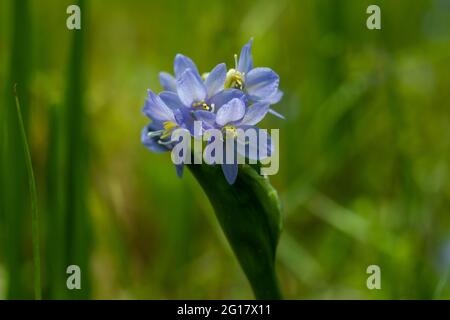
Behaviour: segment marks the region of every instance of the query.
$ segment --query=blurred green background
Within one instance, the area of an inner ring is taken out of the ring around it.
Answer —
[[[66,9],[73,1],[1,0],[0,5],[0,150],[0,299],[33,297],[31,218],[25,165],[11,88],[17,82],[37,181],[40,215],[43,298],[151,299],[182,298],[198,299],[253,298],[252,292],[218,225],[209,202],[189,172],[179,180],[168,155],[152,154],[140,144],[140,130],[147,122],[141,111],[147,88],[159,90],[158,71],[171,71],[175,53],[184,53],[196,61],[201,71],[207,71],[221,61],[233,66],[233,56],[250,37],[254,37],[253,55],[256,66],[269,66],[279,73],[285,98],[274,108],[286,116],[286,121],[267,116],[261,126],[280,129],[280,172],[270,179],[282,198],[284,227],[277,256],[278,274],[286,299],[315,299],[450,298],[450,187],[448,182],[450,158],[450,0],[340,1],[310,0],[144,1],[81,1],[82,31],[68,31]],[[77,263],[82,269],[82,291],[66,290],[66,266]],[[366,7],[372,3],[381,6],[382,30],[366,29]],[[368,290],[366,268],[372,264],[380,265],[382,290]]]

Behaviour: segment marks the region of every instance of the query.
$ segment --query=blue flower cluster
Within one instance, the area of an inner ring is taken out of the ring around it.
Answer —
[[[142,130],[141,141],[150,150],[158,153],[172,150],[176,142],[171,140],[171,133],[178,128],[183,128],[188,130],[194,138],[198,138],[194,128],[194,121],[202,121],[203,127],[222,130],[228,138],[237,128],[245,129],[250,128],[258,129],[254,126],[263,119],[268,112],[282,119],[284,117],[272,109],[271,105],[278,103],[281,99],[283,94],[279,89],[279,77],[271,68],[261,67],[253,67],[253,60],[251,52],[252,39],[242,48],[239,58],[235,54],[235,68],[227,70],[225,63],[218,64],[208,73],[201,75],[195,63],[189,58],[180,54],[176,55],[174,63],[174,76],[165,72],[160,72],[159,79],[164,91],[158,94],[148,89],[148,96],[142,111],[152,121]],[[221,164],[226,179],[231,185],[235,181],[238,171],[238,166],[237,162],[233,164]],[[181,177],[183,170],[183,165],[176,165],[177,173]],[[243,155],[249,159],[248,151]]]

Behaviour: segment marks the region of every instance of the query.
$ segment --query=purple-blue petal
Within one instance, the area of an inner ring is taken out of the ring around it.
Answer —
[[[169,108],[173,110],[181,108],[185,107],[184,106],[183,104],[176,93],[174,92],[166,91],[164,91],[159,94],[160,97],[163,101]]]
[[[253,160],[257,160],[259,161],[272,155],[274,151],[274,146],[272,143],[271,138],[266,129],[266,134],[263,134],[263,130],[255,126],[241,126],[240,129],[247,130],[255,130],[257,138],[257,144],[255,145],[249,143],[245,140],[238,136],[237,145],[246,146],[243,148],[237,148],[238,153],[243,156],[249,159]],[[246,151],[243,153],[240,151]]]
[[[214,128],[214,127],[216,116],[217,115],[209,111],[202,110],[198,110],[193,113],[194,120],[203,122],[203,128],[206,129]]]
[[[217,112],[216,118],[216,122],[219,126],[223,126],[231,122],[238,121],[244,117],[246,108],[244,103],[241,99],[234,98],[228,103],[222,106]]]
[[[161,98],[150,90],[148,90],[148,97],[146,98],[144,106],[142,111],[145,115],[154,121],[162,122],[167,121],[175,121],[174,115],[172,111],[164,102]]]
[[[279,102],[282,98],[283,96],[283,92],[281,90],[277,90],[273,95],[265,100],[267,102],[271,104],[275,104]]]
[[[257,102],[248,107],[246,111],[245,115],[241,121],[240,120],[240,124],[247,125],[254,125],[260,122],[265,116],[269,110],[269,104],[264,102]]]
[[[149,132],[155,131],[157,128],[153,125],[155,124],[150,124],[146,126],[145,126],[141,132],[141,143],[151,151],[156,153],[160,153],[168,151],[169,149],[165,146],[158,143],[159,138],[155,137],[151,138],[148,136]]]
[[[269,68],[254,68],[246,75],[245,82],[246,90],[249,95],[251,100],[258,101],[264,101],[270,98],[276,94],[278,90],[279,82],[279,77],[274,71]]]
[[[202,80],[197,77],[194,72],[190,69],[186,69],[183,73],[177,80],[177,92],[180,99],[182,103],[186,106],[190,107],[193,102],[197,102],[202,101],[206,99],[206,88]]]
[[[175,165],[176,171],[178,177],[181,178],[183,175],[184,164],[178,164],[180,165]]]
[[[174,68],[175,78],[179,78],[183,73],[186,69],[191,69],[194,73],[196,75],[200,78],[199,72],[196,65],[195,64],[190,58],[181,54],[177,54],[174,61]]]
[[[205,81],[205,85],[207,89],[207,93],[208,97],[211,97],[220,91],[223,90],[226,77],[227,70],[226,69],[226,64],[222,63],[216,66],[208,75]]]
[[[253,61],[251,52],[251,48],[253,40],[254,39],[250,39],[250,41],[245,45],[242,47],[240,55],[237,70],[242,73],[248,73],[252,68],[253,70]]]
[[[222,169],[222,170],[227,181],[230,185],[233,185],[235,182],[237,177],[238,171],[238,165],[237,163],[231,164],[225,164],[225,163],[221,165]]]
[[[244,93],[240,90],[236,89],[226,89],[224,90],[219,92],[208,100],[208,102],[210,105],[214,104],[215,108],[215,112],[216,112],[224,105],[233,99],[237,98],[241,100],[246,101],[246,97]]]
[[[167,91],[176,92],[176,81],[174,77],[170,74],[166,72],[160,72],[159,75],[159,81],[162,87]]]

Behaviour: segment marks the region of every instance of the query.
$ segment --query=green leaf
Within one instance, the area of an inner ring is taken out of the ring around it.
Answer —
[[[275,255],[281,229],[281,212],[279,199],[276,190],[272,187],[267,178],[261,177],[254,168],[247,165],[240,166],[238,176],[234,185],[229,185],[224,178],[221,167],[203,164],[188,166],[191,171],[200,184],[210,200],[220,224],[239,262],[251,285],[257,299],[281,299],[281,293],[279,289],[275,271]]]

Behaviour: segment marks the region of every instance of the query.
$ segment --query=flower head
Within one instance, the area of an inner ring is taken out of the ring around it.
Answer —
[[[271,104],[277,103],[282,98],[282,92],[278,89],[279,83],[279,76],[269,68],[254,68],[251,52],[252,39],[242,48],[239,59],[235,55],[235,68],[227,71],[226,65],[222,63],[218,64],[208,73],[201,75],[195,63],[189,58],[181,54],[177,54],[174,61],[174,76],[166,72],[161,72],[158,79],[165,90],[158,95],[148,89],[148,96],[142,111],[151,121],[141,132],[141,141],[150,150],[157,153],[173,150],[178,141],[172,141],[172,133],[179,128],[187,129],[192,137],[199,138],[198,134],[203,135],[203,131],[197,133],[194,129],[194,121],[201,121],[203,130],[217,129],[222,133],[223,153],[225,157],[231,153],[235,156],[234,161],[223,161],[222,168],[226,179],[231,185],[235,182],[238,171],[237,155],[250,159],[258,161],[271,154],[273,150],[269,135],[260,135],[260,130],[256,126],[265,116],[269,112],[282,117],[270,108]],[[245,130],[254,130],[257,134],[258,143],[248,143],[248,136],[239,134]],[[180,177],[183,171],[183,164],[175,166]],[[260,155],[261,147],[266,150]],[[207,162],[213,165],[213,160]],[[230,140],[233,144],[226,144]],[[233,149],[227,149],[231,145]]]
[[[269,104],[264,102],[259,102],[247,107],[243,99],[234,98],[219,109],[215,115],[199,111],[196,116],[207,124],[208,122],[210,128],[215,128],[221,130],[224,138],[223,142],[224,148],[224,160],[222,164],[222,169],[227,180],[231,185],[235,182],[238,171],[238,166],[237,155],[254,160],[262,160],[265,156],[270,156],[273,151],[273,146],[270,140],[270,136],[266,135],[266,139],[265,144],[257,142],[249,145],[245,133],[254,129],[255,137],[259,137],[259,128],[254,126],[263,119],[269,110]],[[236,156],[232,164],[225,160],[227,153],[231,153]],[[261,146],[267,148],[262,157],[259,148]],[[235,141],[231,144],[226,142],[227,138]],[[208,163],[214,161],[207,159]]]
[[[141,135],[141,141],[148,149],[156,153],[166,152],[171,150],[175,144],[171,139],[172,132],[176,129],[184,126],[184,122],[183,115],[170,99],[174,98],[171,94],[157,95],[150,90],[148,90],[148,96],[146,100],[142,111],[152,122],[143,128]],[[177,166],[177,173],[180,177],[182,174],[182,166]]]
[[[230,69],[227,73],[225,84],[225,88],[234,88],[243,91],[246,95],[250,102],[263,102],[271,104],[276,104],[281,100],[283,93],[278,89],[279,85],[279,77],[271,68],[262,67],[254,68],[251,48],[253,40],[251,39],[241,50],[239,58],[235,54],[235,69]],[[279,117],[284,118],[279,114],[270,108],[269,112]]]
[[[218,112],[223,105],[235,98],[244,99],[244,93],[236,89],[223,89],[223,85],[226,77],[226,68],[225,64],[219,64],[210,72],[204,82],[198,75],[196,71],[189,68],[185,70],[177,80],[177,92],[178,98],[175,103],[184,113],[189,113],[193,116],[187,117],[186,126],[193,134],[193,122],[198,119],[195,116],[198,111],[213,113]]]

